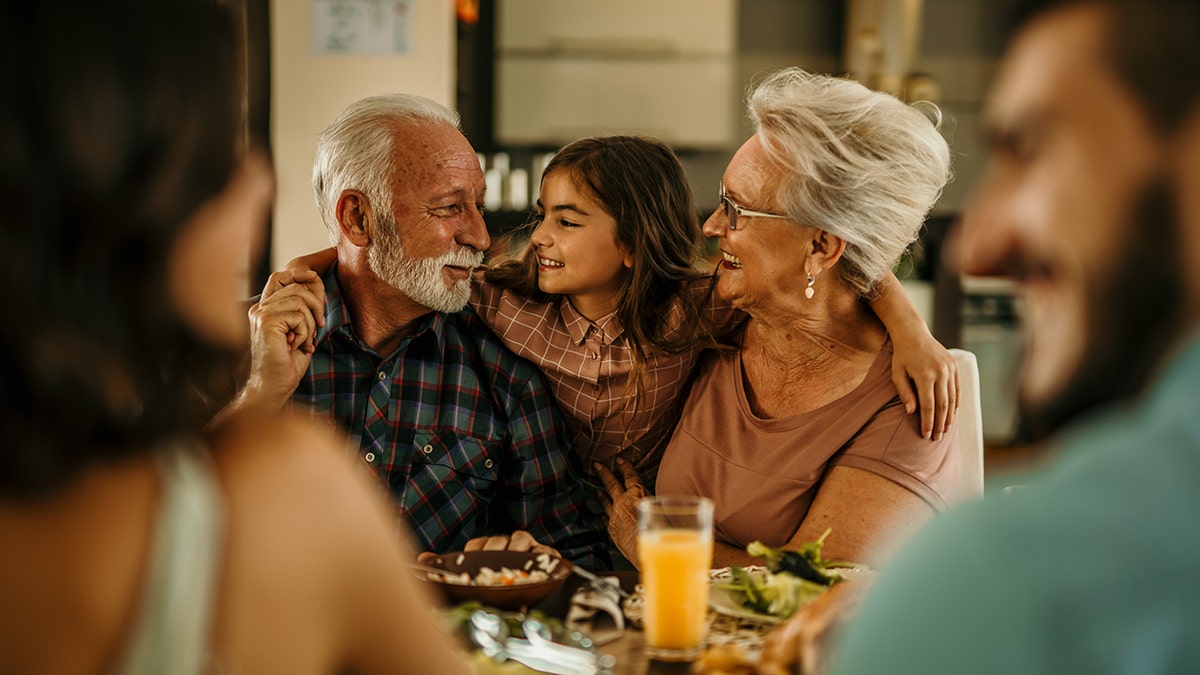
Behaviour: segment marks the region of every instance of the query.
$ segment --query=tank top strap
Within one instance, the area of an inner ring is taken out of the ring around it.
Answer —
[[[223,510],[219,489],[207,453],[194,442],[180,442],[159,457],[162,493],[149,574],[146,578],[140,612],[123,667],[116,672],[126,675],[145,675],[167,673],[198,675],[208,669],[209,641],[222,530]]]

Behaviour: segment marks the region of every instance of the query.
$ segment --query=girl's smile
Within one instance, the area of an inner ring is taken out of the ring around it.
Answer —
[[[617,241],[615,219],[605,211],[588,189],[577,181],[569,171],[557,171],[544,176],[538,203],[539,224],[529,239],[536,252],[539,288],[542,292],[568,295],[575,308],[590,319],[595,320],[613,312],[633,259]]]

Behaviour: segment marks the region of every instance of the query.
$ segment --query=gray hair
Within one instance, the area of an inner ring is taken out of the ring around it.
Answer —
[[[930,109],[932,116],[889,95],[871,90],[853,80],[812,74],[796,67],[777,71],[753,89],[748,98],[749,115],[770,160],[782,169],[783,178],[776,187],[777,201],[790,217],[844,239],[847,245],[839,266],[841,277],[862,297],[871,297],[877,284],[914,239],[950,176],[950,147],[938,131],[940,112],[932,103],[921,103]]]
[[[338,115],[323,132],[317,142],[312,172],[312,183],[315,199],[323,221],[328,229],[331,243],[336,246],[340,240],[340,231],[335,212],[338,196],[346,189],[357,189],[364,193],[374,208],[389,219],[392,212],[392,183],[395,173],[394,158],[397,130],[404,124],[422,123],[447,124],[457,129],[460,118],[456,112],[437,102],[417,95],[393,93],[368,97],[355,102]]]

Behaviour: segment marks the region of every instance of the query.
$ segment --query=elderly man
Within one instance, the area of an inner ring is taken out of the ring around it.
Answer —
[[[842,673],[971,673],[1200,672],[1200,540],[1193,525],[1200,514],[1200,419],[1195,408],[1200,385],[1200,183],[1200,4],[1192,0],[1061,0],[1030,9],[1017,25],[987,109],[992,164],[965,219],[963,254],[967,270],[1015,276],[1027,302],[1028,351],[1023,371],[1022,400],[1045,428],[1056,428],[1057,464],[1011,495],[992,497],[937,521],[913,542],[877,584],[847,634],[835,664]]]
[[[585,567],[605,567],[603,522],[583,508],[583,486],[570,476],[568,437],[551,394],[538,369],[512,354],[465,306],[470,294],[470,275],[491,243],[481,213],[485,183],[475,152],[458,128],[455,113],[422,97],[395,94],[371,97],[352,104],[327,128],[318,141],[313,172],[315,197],[337,253],[337,263],[320,279],[304,277],[294,284],[290,271],[273,275],[267,296],[252,309],[252,371],[236,405],[282,407],[291,400],[340,425],[356,440],[363,460],[381,476],[420,544],[430,551],[443,552],[478,546],[519,548],[545,544]]]

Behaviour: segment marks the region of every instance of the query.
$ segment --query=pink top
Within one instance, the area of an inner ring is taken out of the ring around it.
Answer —
[[[615,315],[609,315],[594,322],[581,315],[564,295],[543,303],[532,300],[478,279],[471,300],[472,307],[503,341],[509,349],[540,367],[550,382],[572,436],[574,450],[583,461],[584,468],[591,473],[593,460],[615,469],[614,459],[619,455],[631,463],[648,482],[652,480],[683,403],[683,396],[701,350],[695,347],[677,355],[646,354],[646,386],[639,407],[634,411],[627,379],[632,367],[632,350]],[[731,307],[714,303],[707,319],[728,325],[734,313]],[[682,312],[676,300],[663,310],[663,320],[670,325],[678,325]],[[707,279],[696,282],[691,292],[702,292],[707,286]]]
[[[678,425],[663,457],[656,487],[656,493],[708,496],[715,502],[714,529],[717,540],[741,548],[756,540],[777,548],[790,540],[804,519],[826,471],[835,464],[869,471],[909,489],[940,511],[955,498],[959,477],[956,426],[939,441],[924,440],[920,434],[918,416],[906,414],[890,376],[892,345],[888,339],[860,385],[844,397],[813,411],[781,419],[760,419],[751,412],[745,392],[740,354],[736,352],[711,353],[698,367],[696,379]]]

